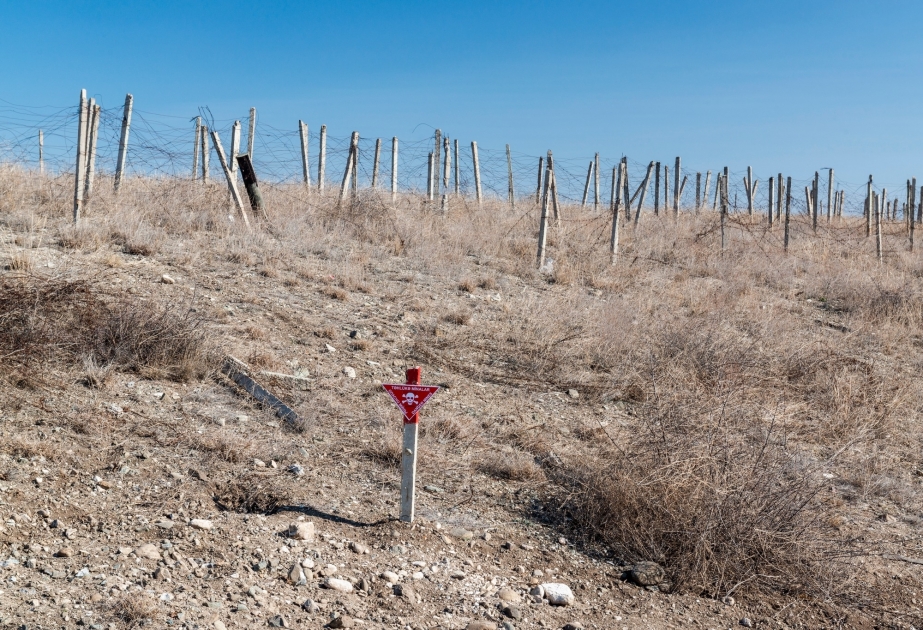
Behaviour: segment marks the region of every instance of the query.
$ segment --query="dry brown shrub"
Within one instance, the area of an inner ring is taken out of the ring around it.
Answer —
[[[243,475],[237,475],[226,480],[214,483],[213,492],[213,498],[216,504],[223,510],[241,513],[264,514],[268,515],[276,512],[280,508],[294,503],[293,494],[290,489],[291,482],[281,474],[267,474],[247,473]]]
[[[442,316],[442,320],[449,323],[460,326],[469,324],[472,316],[470,311],[466,310],[457,310],[447,313]]]
[[[324,295],[330,298],[342,301],[347,301],[349,298],[349,294],[344,290],[338,287],[328,286],[323,289],[322,292]]]
[[[492,452],[479,460],[476,465],[477,469],[482,472],[498,479],[516,481],[534,481],[543,477],[543,471],[530,454],[515,450],[510,450],[500,453]]]
[[[122,623],[124,628],[129,629],[140,627],[148,620],[153,620],[157,612],[157,605],[153,598],[145,593],[132,593],[119,596],[107,605],[108,616],[118,623]]]
[[[474,292],[478,285],[477,285],[476,281],[470,278],[466,278],[459,282],[458,286],[458,290],[469,293],[474,293]]]

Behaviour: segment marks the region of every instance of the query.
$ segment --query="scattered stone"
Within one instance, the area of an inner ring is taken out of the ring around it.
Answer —
[[[167,567],[158,567],[154,573],[154,578],[161,580],[167,580],[171,578],[171,575]]]
[[[386,581],[391,584],[395,584],[400,580],[397,574],[391,571],[384,571],[380,577]]]
[[[738,622],[741,626],[749,628],[754,628],[753,623],[749,618],[745,617]]]
[[[575,598],[571,590],[567,585],[559,583],[547,583],[541,585],[544,591],[544,596],[552,606],[565,606],[574,604]]]
[[[359,590],[366,592],[371,592],[371,583],[364,577],[359,580],[358,585]]]
[[[335,564],[327,564],[321,571],[322,574],[327,577],[333,576],[337,573],[338,569]]]
[[[414,604],[419,602],[416,592],[409,586],[400,584],[396,584],[391,588],[395,596],[402,597]]]
[[[354,542],[350,542],[349,546],[351,550],[358,554],[370,554],[370,549],[366,546],[360,543]]]
[[[299,564],[295,563],[290,569],[287,576],[288,583],[298,586],[307,584],[307,580],[304,572]]]
[[[212,521],[203,519],[192,519],[190,522],[190,526],[195,529],[206,531],[211,530],[213,526]]]
[[[520,594],[511,588],[507,587],[503,587],[498,591],[497,595],[500,600],[504,602],[513,603],[519,603],[521,600]]]
[[[294,539],[309,542],[314,542],[315,536],[315,527],[313,522],[309,521],[297,522],[291,524],[288,529],[288,536]]]
[[[226,630],[226,626],[223,622],[219,620],[215,620],[213,624],[215,630]]]
[[[270,627],[283,628],[287,628],[289,627],[285,618],[280,615],[275,615],[268,620],[268,624]]]
[[[56,553],[56,557],[64,558],[68,558],[74,556],[74,550],[68,547],[63,547]]]
[[[425,485],[424,488],[425,491],[435,494],[441,494],[445,492],[443,488],[433,485]]]
[[[486,621],[472,621],[467,624],[464,630],[497,630],[497,626],[495,623]]]
[[[322,586],[329,589],[344,593],[350,593],[354,591],[352,584],[346,580],[334,578],[328,578],[323,582]]]
[[[175,284],[175,279],[169,275],[167,274],[163,274],[160,279],[161,283],[166,284],[172,285]]]
[[[540,585],[537,585],[530,588],[529,593],[532,596],[539,599],[544,599],[545,592],[544,587]]]
[[[325,351],[328,353],[335,353],[336,349],[332,346],[329,344],[325,344]]]
[[[663,583],[665,579],[665,573],[663,569],[659,564],[652,562],[640,562],[633,566],[629,572],[629,578],[636,584],[643,587],[650,586],[654,586]]]
[[[735,599],[731,596],[726,596],[722,598],[722,602],[727,605],[732,607],[735,603]]]
[[[532,575],[534,577],[544,577],[544,573],[543,571],[539,569],[534,569]]]
[[[134,551],[137,557],[153,560],[160,560],[161,558],[159,551],[155,545],[148,543],[141,546]]]
[[[515,627],[508,621],[503,621],[501,624],[500,628],[502,628],[502,630],[515,630]]]
[[[354,368],[347,366],[345,367],[344,367],[342,371],[345,376],[351,379],[356,378],[356,372]]]
[[[579,622],[573,621],[575,622],[570,622],[564,625],[562,630],[584,630],[584,626]]]
[[[313,569],[315,565],[313,559],[309,558],[305,558],[305,559],[301,561],[301,564],[302,568],[307,569]]]
[[[266,468],[266,463],[262,460],[258,459],[254,459],[253,462],[254,467],[262,468]]]
[[[515,620],[519,620],[522,618],[522,614],[520,610],[517,606],[511,605],[507,605],[501,610],[502,614],[511,619]]]
[[[492,537],[490,533],[489,532],[485,532],[482,536],[482,538],[485,542],[489,542],[490,541]]]
[[[301,604],[301,608],[306,612],[310,614],[314,614],[320,611],[320,607],[311,599],[307,599]]]
[[[474,537],[473,532],[461,527],[456,527],[449,532],[451,536],[465,541],[471,541]]]
[[[350,628],[354,627],[355,621],[350,617],[346,615],[341,615],[336,617],[335,617],[328,623],[328,627],[332,629],[346,628]]]
[[[454,579],[460,580],[465,579],[466,575],[463,571],[457,570],[452,572],[451,571],[450,577]]]
[[[58,519],[54,519],[49,523],[49,527],[53,529],[62,528],[63,526],[62,522]],[[15,515],[21,518],[17,518],[14,515],[14,519],[18,522],[27,522],[31,519],[24,515]],[[22,518],[24,516],[26,518]]]
[[[37,515],[42,518],[46,519],[51,517],[51,512],[47,509],[41,509],[37,511]]]
[[[570,398],[576,399],[580,396],[579,392],[575,389],[568,389],[567,394]]]
[[[296,463],[289,466],[289,467],[286,469],[297,477],[304,476],[305,472],[304,468],[299,464]]]
[[[174,521],[166,519],[156,522],[156,526],[162,529],[171,529],[174,525]]]

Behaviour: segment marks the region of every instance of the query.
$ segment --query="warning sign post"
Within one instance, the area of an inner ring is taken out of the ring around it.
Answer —
[[[419,409],[439,390],[438,386],[421,385],[421,368],[415,367],[406,370],[406,384],[384,384],[383,387],[402,411],[403,419],[402,474],[400,520],[406,522],[412,522],[414,518],[415,482]]]

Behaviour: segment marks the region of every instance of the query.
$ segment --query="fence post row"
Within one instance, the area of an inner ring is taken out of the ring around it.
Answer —
[[[130,93],[126,94],[123,111],[123,116],[120,134],[119,146],[114,184],[114,191],[118,193],[124,173],[127,157],[127,150],[128,146],[133,103],[133,97]]]

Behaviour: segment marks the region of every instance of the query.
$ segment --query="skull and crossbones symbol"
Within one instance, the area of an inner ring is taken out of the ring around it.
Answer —
[[[409,406],[416,404],[418,401],[418,396],[412,392],[408,392],[402,395],[404,405]]]

